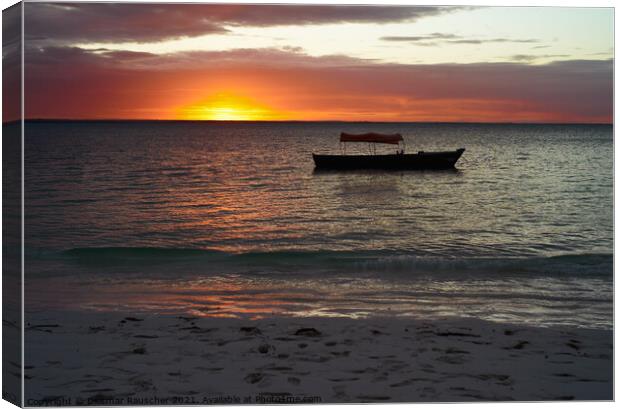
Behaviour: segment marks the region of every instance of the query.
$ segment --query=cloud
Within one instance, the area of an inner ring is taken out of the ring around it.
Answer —
[[[586,60],[560,61],[536,66],[518,62],[496,63],[417,65],[388,64],[342,56],[311,57],[298,50],[269,49],[187,53],[165,55],[70,48],[29,50],[26,69],[26,112],[28,117],[61,117],[172,118],[175,114],[174,107],[186,106],[215,93],[225,91],[241,93],[276,109],[300,114],[295,119],[515,121],[570,122],[610,122],[612,117],[613,95],[613,60]]]
[[[457,44],[473,44],[494,43],[536,43],[540,40],[532,39],[521,39],[499,38],[492,38],[488,39],[470,39],[452,40],[447,42]]]
[[[304,53],[302,48],[285,46],[281,48],[237,49],[222,51],[191,51],[166,54],[157,54],[146,52],[122,51],[103,48],[93,49],[85,49],[77,47],[46,47],[26,49],[25,61],[28,67],[47,67],[51,70],[56,67],[60,69],[66,65],[75,66],[95,67],[102,69],[123,69],[137,71],[141,70],[152,71],[161,71],[215,69],[224,69],[241,66],[262,67],[266,66],[283,68],[296,67],[312,68],[317,67],[337,67],[368,66],[379,60],[356,58],[344,55],[329,55],[318,57],[313,57]]]
[[[311,5],[231,6],[221,5],[223,6],[210,7],[210,11],[215,13],[217,19],[228,24],[244,26],[256,26],[322,24],[345,23],[385,23],[417,20],[418,19],[450,12],[461,9],[462,7],[403,6],[327,6]]]
[[[464,38],[464,37],[452,34],[440,33],[432,33],[432,34],[416,36],[387,36],[379,38],[384,41],[409,42],[414,43],[417,45],[430,46],[444,44],[472,44],[495,43],[536,43],[540,41],[536,39],[490,38],[484,38],[480,39],[474,38]]]
[[[458,7],[371,6],[271,5],[179,4],[169,4],[73,3],[27,3],[25,10],[25,23],[29,41],[82,42],[152,42],[175,38],[226,33],[231,26],[250,26],[259,27],[285,25],[301,25],[343,23],[381,23],[409,21],[462,9]]]
[[[226,29],[219,24],[206,19],[201,15],[193,13],[191,8],[173,5],[100,3],[83,4],[43,3],[27,3],[24,15],[27,41],[48,40],[71,42],[149,42],[161,39],[224,33]]]
[[[444,39],[453,39],[460,38],[459,36],[452,34],[436,33],[432,33],[432,34],[420,36],[387,36],[379,38],[384,41],[407,42],[412,42],[433,40]]]
[[[534,55],[518,54],[510,57],[509,59],[513,61],[525,61],[529,62],[541,59],[566,58],[571,56],[570,55],[564,54],[550,54]]]

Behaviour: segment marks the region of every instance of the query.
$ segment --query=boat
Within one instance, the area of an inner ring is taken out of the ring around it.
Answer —
[[[454,151],[448,151],[430,152],[420,151],[414,154],[405,153],[404,140],[401,134],[380,134],[376,133],[350,134],[342,132],[340,136],[341,155],[312,154],[316,169],[321,170],[375,169],[396,170],[429,170],[454,169],[455,165],[465,150],[461,148]],[[348,142],[368,143],[370,154],[346,154],[346,146]],[[376,144],[383,144],[398,145],[398,151],[393,154],[376,154]]]

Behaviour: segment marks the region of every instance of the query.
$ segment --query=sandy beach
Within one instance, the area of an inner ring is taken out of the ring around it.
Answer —
[[[197,404],[323,402],[406,402],[589,400],[611,400],[613,396],[613,331],[570,328],[536,328],[469,319],[448,319],[428,321],[400,318],[377,319],[301,318],[274,317],[256,320],[150,315],[129,316],[116,313],[56,313],[26,314],[26,405]]]

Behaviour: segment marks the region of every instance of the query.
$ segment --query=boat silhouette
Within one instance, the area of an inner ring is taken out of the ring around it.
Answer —
[[[462,148],[453,151],[444,151],[430,152],[420,151],[414,154],[404,153],[404,140],[401,134],[380,134],[376,133],[350,134],[342,132],[340,136],[341,149],[343,153],[338,155],[318,154],[312,154],[316,169],[325,170],[371,169],[417,170],[452,169],[466,149]],[[342,145],[350,142],[368,143],[372,154],[346,154],[346,145]],[[393,154],[376,154],[375,143],[383,144],[398,145],[400,150]]]

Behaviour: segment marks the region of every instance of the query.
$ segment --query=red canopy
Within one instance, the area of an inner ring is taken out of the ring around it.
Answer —
[[[402,135],[398,134],[389,135],[383,134],[374,133],[358,134],[348,134],[343,132],[340,136],[340,142],[363,142],[374,143],[393,144],[398,145],[403,139]]]

